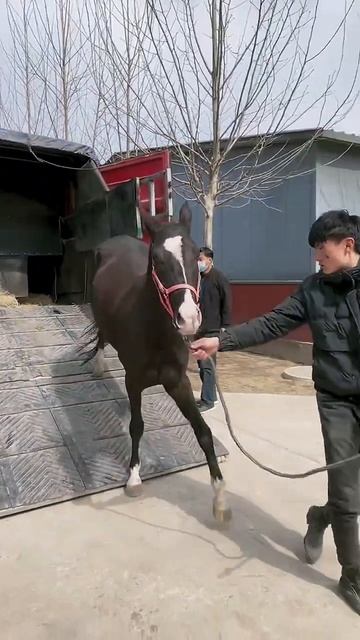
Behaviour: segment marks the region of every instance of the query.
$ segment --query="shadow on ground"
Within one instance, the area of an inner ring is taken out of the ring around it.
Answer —
[[[101,501],[93,496],[73,501],[75,507],[88,506],[100,511],[109,511],[125,519],[138,522],[156,529],[176,532],[199,539],[209,545],[226,560],[238,560],[238,564],[230,568],[225,568],[218,578],[223,578],[241,568],[248,560],[256,558],[265,564],[292,575],[308,583],[329,588],[334,586],[329,578],[314,568],[304,564],[302,551],[303,539],[300,533],[288,528],[271,515],[243,496],[228,492],[228,496],[233,513],[233,521],[225,528],[221,528],[221,533],[239,547],[239,555],[231,556],[224,554],[215,542],[209,537],[169,526],[163,526],[120,511],[119,507],[129,503],[129,499],[122,493],[111,497],[102,496]],[[176,506],[210,530],[216,527],[211,515],[211,505],[212,495],[211,488],[189,476],[178,475],[171,477],[169,482],[163,479],[146,482],[144,488],[144,498],[156,498]],[[282,551],[275,547],[283,547]]]

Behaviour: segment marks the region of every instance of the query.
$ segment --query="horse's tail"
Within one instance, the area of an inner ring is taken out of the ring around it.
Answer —
[[[82,356],[82,364],[85,364],[92,360],[94,361],[93,371],[96,376],[101,376],[104,372],[104,351],[105,343],[103,335],[94,321],[85,329],[80,338],[80,343],[78,347],[78,353]]]

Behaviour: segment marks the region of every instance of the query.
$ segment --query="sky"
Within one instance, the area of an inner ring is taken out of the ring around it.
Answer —
[[[337,101],[341,99],[348,88],[354,73],[354,59],[360,45],[360,0],[355,0],[355,6],[348,21],[344,63],[341,74],[336,84],[336,88],[329,100],[330,108],[333,108]],[[315,37],[316,43],[320,45],[335,28],[341,18],[345,0],[321,0],[318,25]],[[327,50],[325,55],[321,56],[316,62],[315,71],[311,81],[315,89],[337,67],[340,54],[340,42],[339,37],[334,45]],[[334,128],[339,131],[360,135],[360,99],[358,99],[352,109],[341,122],[337,122]],[[0,0],[0,40],[6,46],[9,41],[9,37],[6,13],[6,0]],[[307,114],[298,122],[298,126],[291,128],[304,128],[316,126],[317,122],[316,112]],[[0,68],[4,68],[7,60],[0,48]],[[14,6],[19,5],[21,0],[12,0]],[[360,90],[360,77],[358,77],[358,86],[355,90]],[[206,34],[200,34],[200,38],[207,38]],[[239,7],[247,4],[239,1]],[[316,0],[308,0],[310,4]],[[204,0],[198,0],[201,4]],[[49,0],[49,7],[52,1]]]
[[[352,81],[354,69],[354,61],[359,49],[360,21],[360,1],[356,0],[354,8],[350,16],[346,32],[346,54],[345,63],[343,66],[341,76],[337,85],[337,95],[340,99],[344,92]],[[316,37],[320,39],[326,37],[326,33],[329,33],[334,30],[341,19],[343,10],[343,3],[339,0],[323,0],[320,6],[320,21],[321,27]],[[323,57],[319,61],[316,68],[316,76],[320,79],[328,75],[337,65],[339,57],[340,46],[335,46],[328,49]],[[340,131],[345,131],[346,133],[360,135],[360,98],[358,98],[355,103],[351,111],[342,122],[337,124],[335,128]],[[356,91],[360,91],[360,75],[357,79]]]

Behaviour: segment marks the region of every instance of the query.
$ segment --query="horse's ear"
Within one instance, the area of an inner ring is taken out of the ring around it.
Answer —
[[[187,231],[190,236],[191,228],[192,216],[192,212],[187,202],[185,202],[181,207],[179,214],[179,223],[186,228]]]
[[[149,234],[152,239],[156,233],[160,230],[162,225],[169,222],[169,218],[168,214],[158,214],[154,216],[147,215],[145,214],[141,214],[141,219],[143,230]]]

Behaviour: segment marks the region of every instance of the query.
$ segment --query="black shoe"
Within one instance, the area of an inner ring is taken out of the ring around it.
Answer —
[[[316,563],[322,554],[324,533],[328,525],[324,522],[323,513],[323,507],[311,506],[306,517],[308,528],[304,540],[305,559],[308,564],[312,564]]]
[[[201,401],[197,401],[197,405],[200,412],[205,412],[214,408],[214,404],[203,402],[205,401],[199,400]]]
[[[344,573],[340,579],[338,587],[339,592],[342,597],[351,608],[360,616],[360,569],[351,576]]]

